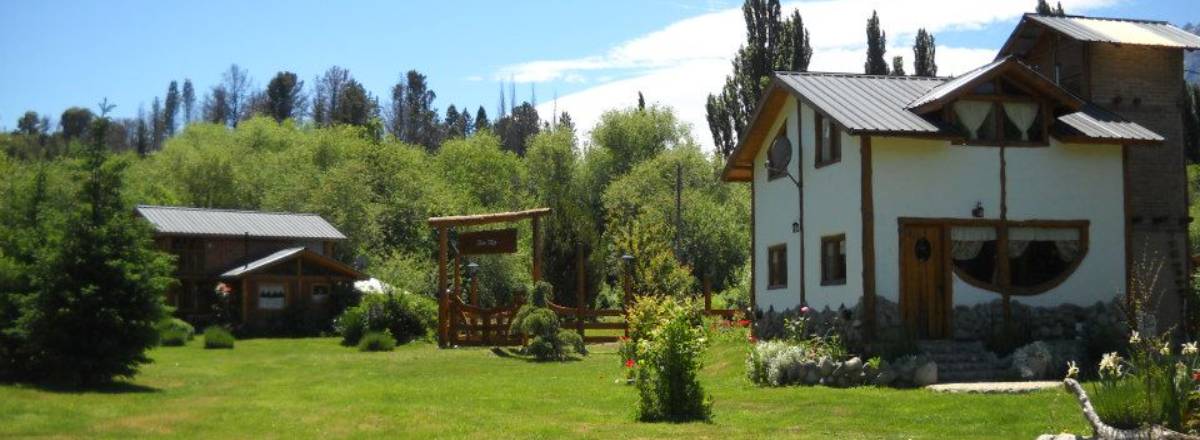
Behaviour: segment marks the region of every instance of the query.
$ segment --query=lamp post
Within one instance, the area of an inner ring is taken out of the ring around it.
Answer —
[[[471,304],[474,306],[479,306],[479,300],[477,290],[477,275],[479,266],[475,261],[470,261],[466,266],[470,292],[469,292]]]

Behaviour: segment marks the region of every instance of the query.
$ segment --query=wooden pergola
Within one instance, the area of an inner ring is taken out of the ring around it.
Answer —
[[[449,302],[450,298],[448,269],[449,237],[450,230],[457,227],[517,222],[527,220],[531,221],[533,249],[532,258],[532,279],[535,283],[541,279],[542,251],[540,228],[540,218],[552,212],[549,208],[538,208],[522,211],[456,216],[436,217],[428,219],[428,224],[438,231],[439,254],[438,273],[439,315],[439,345],[445,345],[449,339]],[[455,288],[460,289],[459,273],[456,265],[455,276]]]

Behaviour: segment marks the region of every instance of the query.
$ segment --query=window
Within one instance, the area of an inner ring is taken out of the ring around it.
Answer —
[[[275,310],[283,309],[285,305],[285,292],[283,284],[271,283],[258,284],[258,309]]]
[[[822,237],[821,242],[821,279],[822,285],[844,285],[846,282],[846,250],[845,235],[841,234],[834,236]]]
[[[330,286],[322,284],[318,284],[312,286],[312,298],[314,302],[323,302],[328,299],[330,290]]]
[[[968,143],[984,145],[1045,145],[1046,135],[1046,126],[1041,104],[1026,94],[1022,89],[1004,81],[982,83],[972,94],[954,102],[950,109],[950,114],[967,139]]]
[[[837,162],[841,159],[840,131],[835,122],[816,112],[814,127],[817,131],[816,135],[815,164],[817,168]]]
[[[779,244],[768,248],[768,289],[779,289],[786,288],[787,284],[787,257],[786,244]]]
[[[996,291],[1004,290],[1015,295],[1032,295],[1044,292],[1057,285],[1071,273],[1082,259],[1086,249],[1086,223],[1078,226],[1042,226],[1017,223],[997,226],[958,226],[950,228],[951,242],[951,256],[955,271],[962,280],[981,288]],[[999,237],[1002,228],[1007,234],[1006,244],[1001,247]]]

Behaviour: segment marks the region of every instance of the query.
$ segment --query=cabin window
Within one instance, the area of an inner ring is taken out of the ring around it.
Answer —
[[[768,289],[779,289],[786,288],[787,284],[787,257],[786,244],[779,244],[768,248]]]
[[[822,285],[844,285],[846,282],[846,250],[845,235],[841,234],[834,236],[822,237],[821,242],[821,259]]]
[[[835,122],[817,113],[815,115],[814,127],[817,131],[816,135],[815,162],[815,167],[820,167],[838,162],[841,159],[840,130]]]
[[[1076,226],[1045,226],[1017,223],[1008,225],[988,226],[955,226],[950,229],[951,255],[955,271],[961,279],[978,287],[994,291],[1004,291],[1016,295],[1031,295],[1044,292],[1057,285],[1071,273],[1082,259],[1086,249],[1086,225]],[[1007,235],[1005,245],[1000,245],[1000,233],[1002,229]],[[1000,261],[1006,263],[1006,269],[1001,267]]]
[[[258,299],[257,304],[259,309],[270,310],[276,310],[283,309],[285,305],[285,292],[283,284],[273,283],[263,283],[258,285],[257,291],[258,293]]]
[[[323,302],[327,300],[329,296],[330,292],[330,286],[323,284],[318,284],[312,286],[312,298],[314,302]]]
[[[997,79],[979,85],[969,94],[954,102],[949,108],[948,112],[966,138],[967,143],[978,145],[1044,146],[1046,142],[1046,133],[1047,125],[1043,105],[1025,87],[1005,80]]]

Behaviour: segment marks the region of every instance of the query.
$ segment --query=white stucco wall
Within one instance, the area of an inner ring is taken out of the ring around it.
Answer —
[[[1005,149],[1009,220],[1089,220],[1089,250],[1077,270],[1062,284],[1042,295],[1015,298],[1022,303],[1043,306],[1071,303],[1086,305],[1113,298],[1124,283],[1124,228],[1121,147],[1113,145],[1062,145],[1053,140],[1048,148],[1009,148]],[[1000,148],[991,147],[951,146],[948,142],[894,138],[873,138],[873,171],[877,294],[896,302],[899,296],[899,217],[971,218],[971,210],[978,203],[983,205],[986,219],[998,219],[1000,212]],[[995,300],[998,294],[973,287],[954,276],[952,294],[955,305],[973,304]]]
[[[774,139],[773,134],[756,157],[754,166],[755,206],[756,304],[762,309],[784,310],[800,305],[800,284],[803,277],[807,304],[818,309],[828,307],[835,309],[840,305],[853,306],[861,296],[861,231],[860,146],[858,137],[842,135],[842,161],[817,169],[815,165],[814,147],[815,143],[814,114],[812,109],[791,98],[773,125],[772,134],[786,121],[789,139],[794,149],[789,171],[803,181],[805,194],[803,230],[804,240],[804,276],[801,278],[801,234],[792,232],[792,223],[799,219],[799,194],[794,183],[786,177],[768,181],[764,169],[768,147]],[[845,233],[847,250],[847,280],[845,285],[822,286],[820,276],[820,237]],[[778,244],[787,244],[788,284],[785,289],[768,289],[767,248]]]

